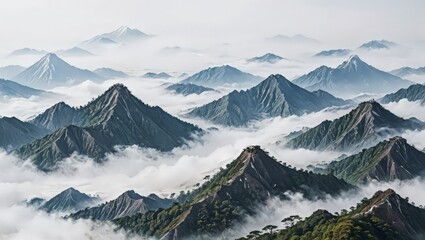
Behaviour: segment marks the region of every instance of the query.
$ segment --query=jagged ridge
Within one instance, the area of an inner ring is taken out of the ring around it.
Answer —
[[[227,95],[219,99],[200,107],[193,109],[188,115],[194,117],[200,117],[211,121],[218,124],[237,126],[245,125],[250,121],[279,116],[284,117],[295,115],[301,115],[321,110],[329,106],[350,104],[350,102],[339,99],[323,91],[319,91],[313,93],[299,87],[280,75],[272,75],[256,86],[245,91],[234,91]]]
[[[374,101],[370,101],[361,103],[353,110],[347,114],[335,120],[331,121],[327,120],[315,127],[290,140],[287,145],[294,148],[303,148],[315,150],[357,151],[363,148],[372,146],[390,136],[394,136],[406,130],[423,129],[425,124],[416,119],[404,119],[397,116],[384,108],[378,103]]]

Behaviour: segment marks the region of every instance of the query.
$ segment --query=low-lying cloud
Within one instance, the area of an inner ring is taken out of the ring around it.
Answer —
[[[333,152],[319,152],[302,149],[294,150],[285,148],[275,143],[291,132],[307,127],[313,127],[326,119],[332,120],[349,112],[351,108],[335,108],[300,116],[293,116],[285,118],[275,118],[253,123],[247,127],[239,128],[218,126],[198,119],[183,119],[198,125],[205,129],[209,127],[218,127],[197,141],[188,143],[188,147],[177,148],[167,153],[135,146],[117,147],[117,153],[107,155],[106,160],[103,164],[98,164],[84,156],[74,155],[62,162],[59,172],[43,173],[38,171],[28,162],[24,163],[12,155],[0,151],[0,209],[2,216],[0,238],[11,239],[24,239],[32,234],[34,239],[72,239],[67,236],[57,235],[66,232],[72,231],[71,237],[82,239],[97,236],[103,236],[107,239],[124,239],[123,233],[112,233],[113,229],[109,226],[92,225],[87,222],[71,222],[62,220],[57,216],[50,216],[16,204],[27,199],[35,197],[50,198],[68,187],[72,187],[89,194],[98,194],[105,201],[114,199],[127,190],[132,189],[143,195],[154,193],[164,196],[193,188],[194,184],[201,182],[204,176],[213,174],[238,156],[245,147],[251,145],[261,145],[279,160],[299,168],[304,168],[308,165],[331,161],[341,154]],[[247,217],[245,225],[235,229],[234,235],[242,235],[253,229],[258,229],[267,224],[278,224],[283,217],[294,214],[306,216],[318,208],[326,208],[332,212],[352,206],[362,198],[372,196],[375,190],[391,187],[404,196],[408,196],[419,204],[423,195],[411,195],[421,183],[420,179],[408,184],[374,184],[366,188],[362,188],[361,194],[354,196],[349,195],[317,201],[309,201],[296,194],[292,196],[290,201],[280,201],[274,198],[261,208],[257,217]],[[150,105],[158,105],[173,114],[178,116],[182,111],[220,97],[224,93],[217,93],[184,97],[166,92],[161,85],[167,81],[159,80],[131,78],[124,80],[111,80],[101,83],[86,82],[70,88],[58,88],[53,91],[61,94],[66,102],[73,106],[84,105],[94,97],[99,95],[116,82],[124,82],[135,95]],[[56,98],[44,99],[33,98],[0,103],[7,115],[19,117],[25,119],[40,112],[60,100]],[[420,114],[423,109],[420,104],[403,102],[386,105],[388,109],[404,117],[410,117],[419,114],[418,118],[424,118]],[[409,142],[418,146],[425,147],[420,140],[425,137],[424,132],[408,132],[403,135]],[[52,231],[50,236],[47,229],[41,229],[41,224],[61,231]],[[404,107],[400,104],[405,104],[410,107]],[[26,220],[18,221],[21,217]],[[13,108],[20,105],[19,109]]]

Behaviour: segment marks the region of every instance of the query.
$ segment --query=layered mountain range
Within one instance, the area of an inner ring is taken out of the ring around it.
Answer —
[[[352,96],[363,93],[386,93],[394,91],[412,84],[411,82],[377,69],[361,60],[357,55],[353,55],[346,61],[341,64],[336,68],[331,68],[326,66],[322,66],[316,69],[311,72],[296,79],[292,82],[308,90],[312,91],[321,89],[337,96]]]
[[[157,79],[166,79],[173,78],[173,76],[169,75],[170,74],[163,72],[157,73],[151,72],[147,72],[149,73],[145,73],[142,77],[146,78]]]
[[[331,50],[325,50],[318,53],[313,56],[318,57],[340,57],[349,56],[347,55],[351,54],[352,50],[348,49],[333,49]]]
[[[321,175],[293,169],[279,163],[258,146],[253,146],[245,149],[236,160],[232,161],[227,167],[219,172],[210,180],[184,197],[183,203],[174,205],[168,209],[148,212],[114,220],[115,224],[120,228],[145,236],[154,236],[163,239],[185,239],[190,237],[195,238],[203,236],[209,236],[213,238],[232,226],[245,216],[254,213],[255,206],[264,202],[271,197],[287,198],[286,192],[299,192],[309,199],[322,198],[329,194],[334,196],[344,191],[353,189],[353,186],[330,175]]]
[[[57,54],[63,57],[86,57],[95,56],[94,54],[84,49],[78,47],[74,47],[69,49],[56,51]]]
[[[384,50],[392,48],[398,46],[398,44],[387,40],[382,39],[384,40],[373,40],[363,44],[359,47],[359,49],[364,50],[380,50],[384,49]]]
[[[44,55],[48,53],[44,50],[40,50],[29,48],[20,48],[22,49],[17,49],[10,53],[8,56],[16,56],[33,55]]]
[[[342,99],[336,98],[330,94],[323,91],[310,92],[292,83],[284,77],[280,75],[272,75],[256,86],[245,91],[234,91],[227,95],[219,99],[200,107],[194,109],[188,113],[188,116],[195,117],[199,117],[213,122],[217,124],[232,126],[241,126],[246,124],[251,121],[280,116],[285,117],[293,115],[302,115],[308,113],[319,111],[327,107],[344,105],[352,103]]]
[[[131,43],[137,41],[144,40],[150,37],[149,35],[139,30],[134,28],[130,28],[127,26],[122,26],[117,29],[111,32],[98,35],[81,43],[80,46],[84,47],[93,48],[101,47],[105,45],[109,45],[122,44]]]
[[[50,170],[57,166],[58,162],[74,153],[85,155],[99,161],[104,157],[105,153],[114,152],[117,145],[136,145],[153,148],[164,151],[168,151],[175,147],[181,146],[187,141],[193,139],[193,135],[202,131],[195,126],[182,121],[170,115],[158,107],[148,106],[138,99],[122,84],[115,84],[103,94],[85,106],[78,108],[73,108],[61,102],[50,108],[32,120],[31,123],[37,126],[48,129],[53,132],[46,136],[22,147],[15,152],[24,159],[30,158],[39,169]]]
[[[404,77],[414,75],[425,75],[425,67],[414,68],[408,67],[401,67],[403,68],[396,69],[389,72],[390,73],[397,76],[402,77]]]
[[[93,71],[93,72],[98,75],[106,79],[123,78],[130,77],[124,72],[120,71],[109,68],[98,68]]]
[[[415,118],[407,119],[400,118],[381,106],[380,104],[374,101],[359,103],[358,107],[341,117],[332,121],[326,120],[315,127],[310,129],[289,141],[287,145],[294,148],[303,148],[315,150],[357,151],[374,145],[388,137],[397,135],[407,130],[423,129],[425,127],[424,123]]]
[[[198,95],[204,92],[212,91],[216,91],[214,89],[206,87],[200,86],[193,84],[189,83],[183,84],[185,83],[177,83],[168,86],[165,88],[169,91],[186,96],[192,94],[196,94]]]
[[[213,67],[203,70],[181,81],[181,83],[190,83],[207,87],[216,87],[226,85],[239,85],[243,86],[248,85],[254,85],[260,82],[263,78],[244,72],[240,71],[240,70],[228,65],[222,65],[224,66]]]
[[[265,63],[274,64],[282,60],[285,60],[282,57],[272,53],[267,53],[261,56],[255,57],[248,59],[247,58],[247,62]]]

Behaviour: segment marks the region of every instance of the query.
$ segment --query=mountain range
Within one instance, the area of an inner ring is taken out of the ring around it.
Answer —
[[[389,72],[391,74],[396,75],[394,76],[404,77],[412,75],[425,75],[425,67],[414,68],[408,67],[401,67],[403,68],[396,69]]]
[[[42,127],[39,127],[27,122],[23,122],[18,119],[14,117],[2,117],[0,120],[0,147],[8,151],[18,148],[48,134],[48,130]]]
[[[399,45],[395,43],[390,41],[384,40],[372,40],[372,41],[362,44],[359,48],[359,49],[364,50],[374,50],[389,49],[397,46]]]
[[[12,79],[13,80],[24,85],[36,88],[45,89],[49,89],[61,86],[77,84],[83,81],[88,80],[101,80],[102,78],[96,74],[88,70],[80,69],[71,65],[60,59],[56,54],[50,53],[47,54],[38,61],[32,65]]]
[[[309,199],[319,199],[328,195],[335,196],[354,187],[330,175],[320,175],[290,168],[278,162],[258,146],[253,146],[247,148],[233,161],[200,187],[185,195],[181,204],[175,204],[170,208],[138,214],[128,217],[119,218],[114,220],[119,229],[124,229],[132,233],[172,240],[178,239],[197,238],[206,235],[213,239],[243,219],[243,217],[254,213],[254,208],[260,204],[264,204],[266,200],[272,197],[288,198],[286,192],[299,192]]]
[[[212,91],[216,91],[214,89],[206,87],[200,86],[194,84],[188,83],[185,84],[181,83],[175,83],[177,84],[172,84],[166,87],[166,90],[179,94],[186,96],[192,94],[196,94],[198,95],[204,92]]]
[[[164,209],[169,208],[173,204],[173,200],[167,199],[163,199],[153,194],[146,197],[140,195],[136,193],[132,190],[131,190],[124,193],[117,198],[111,201],[98,205],[99,206],[84,209],[71,214],[66,218],[77,219],[86,219],[102,221],[106,221],[113,220],[117,218],[121,218],[126,216],[130,216],[134,215],[138,213],[144,213],[148,211],[154,211],[160,209]]]
[[[74,47],[69,49],[56,51],[56,55],[57,54],[64,57],[84,57],[95,56],[94,54],[84,49],[78,47]]]
[[[401,100],[402,99],[406,99],[413,102],[416,101],[420,101],[422,104],[425,103],[425,85],[419,84],[416,84],[412,85],[407,88],[403,88],[394,93],[388,94],[378,100],[382,103],[385,104],[392,102],[397,102]]]
[[[93,72],[99,76],[105,79],[126,78],[130,76],[125,73],[126,72],[119,71],[109,68],[98,68],[93,71]]]
[[[11,79],[26,69],[27,68],[17,65],[10,65],[8,66],[0,67],[0,78],[7,79]]]
[[[334,49],[332,50],[325,50],[318,53],[313,56],[316,57],[340,57],[349,56],[347,55],[351,54],[352,50],[348,49]]]
[[[184,144],[189,140],[193,140],[193,135],[203,131],[195,126],[182,121],[170,115],[158,107],[152,107],[145,104],[137,98],[122,84],[115,84],[103,94],[88,104],[79,108],[73,108],[63,103],[59,103],[44,112],[30,122],[37,126],[49,129],[52,133],[20,148],[16,153],[24,159],[30,158],[39,169],[46,171],[54,169],[60,161],[74,153],[86,155],[100,162],[106,153],[115,152],[115,146],[137,145],[143,147],[154,148],[163,151],[167,151]]]
[[[321,43],[317,40],[309,37],[307,37],[301,34],[297,34],[292,36],[288,36],[279,34],[279,35],[274,36],[267,39],[269,41],[276,42],[276,43],[295,44],[316,44]]]
[[[19,49],[15,50],[8,55],[9,56],[15,56],[32,55],[43,55],[47,54],[47,52],[43,50],[39,50],[30,48],[21,48],[23,49]]]
[[[157,73],[149,72],[147,73],[145,73],[142,77],[146,78],[157,79],[167,79],[172,78],[174,77],[164,72]]]
[[[315,127],[310,129],[296,137],[288,141],[287,146],[294,148],[302,148],[314,150],[357,151],[367,147],[370,147],[391,136],[395,136],[407,130],[423,129],[425,125],[424,123],[415,118],[407,119],[400,118],[381,106],[380,104],[374,101],[360,103],[354,110],[341,117],[332,121],[326,120]]]
[[[285,59],[281,57],[272,53],[267,53],[261,56],[251,58],[246,60],[248,62],[265,63],[273,64],[276,63],[281,60],[283,60]]]
[[[396,240],[417,240],[424,239],[425,233],[425,211],[423,208],[414,206],[414,203],[410,203],[407,198],[403,198],[390,188],[386,190],[376,192],[371,199],[364,199],[349,211],[343,209],[340,214],[334,215],[325,210],[318,210],[304,220],[300,221],[293,225],[290,224],[286,229],[256,235],[255,239],[261,240],[276,239],[282,240],[299,239],[365,239],[386,240],[391,239]]]
[[[311,72],[296,79],[292,82],[310,91],[321,89],[337,96],[351,96],[363,93],[386,93],[394,91],[412,84],[413,83],[409,81],[379,70],[361,60],[357,55],[353,55],[346,61],[345,61],[336,68],[332,68],[324,66],[319,67]]]
[[[241,126],[246,124],[251,121],[280,116],[285,117],[293,115],[302,115],[308,113],[315,112],[331,106],[339,106],[349,104],[350,102],[339,99],[323,91],[310,92],[292,83],[284,77],[280,75],[272,75],[256,86],[245,91],[234,91],[227,95],[219,99],[190,111],[187,115],[193,117],[199,117],[213,122],[217,124],[232,126]]]
[[[45,211],[49,213],[56,212],[64,212],[77,211],[96,204],[100,200],[96,197],[92,197],[86,194],[82,193],[77,190],[73,188],[68,188],[41,205],[39,209]]]
[[[239,70],[231,66],[227,65],[222,65],[224,66],[212,67],[201,71],[181,81],[181,83],[190,83],[202,86],[209,87],[217,87],[225,85],[254,85],[260,82],[262,78]]]
[[[361,152],[338,161],[334,161],[327,165],[325,169],[322,169],[318,172],[325,174],[331,174],[348,182],[354,184],[364,184],[373,181],[387,182],[397,180],[408,180],[423,175],[425,168],[425,153],[408,144],[406,140],[400,137],[393,137]]]
[[[47,92],[40,90],[28,87],[9,80],[0,79],[0,97],[6,97],[13,98],[11,97],[24,98],[29,98],[32,96],[40,96],[47,93]]]
[[[89,47],[99,47],[104,45],[108,45],[112,44],[112,45],[120,43],[121,44],[131,43],[132,42],[146,39],[150,37],[150,36],[137,29],[133,29],[126,26],[122,26],[117,29],[111,32],[98,35],[90,39],[85,41],[79,45],[91,48]]]

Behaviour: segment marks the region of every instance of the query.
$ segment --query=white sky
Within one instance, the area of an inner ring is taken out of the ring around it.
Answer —
[[[403,43],[425,42],[425,28],[421,26],[424,20],[425,1],[418,0],[400,1],[377,0],[373,1],[365,0],[348,1],[332,0],[299,0],[295,1],[279,0],[217,0],[213,1],[195,0],[78,0],[1,0],[0,5],[0,34],[2,48],[7,50],[25,47],[52,49],[71,47],[83,40],[97,34],[110,31],[122,25],[138,28],[144,32],[163,36],[168,35],[194,39],[216,39],[221,42],[242,40],[246,38],[263,38],[278,34],[291,35],[301,33],[326,43],[353,48],[368,40],[383,38]]]

